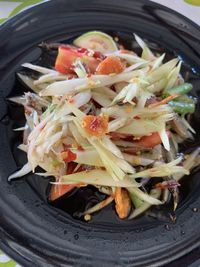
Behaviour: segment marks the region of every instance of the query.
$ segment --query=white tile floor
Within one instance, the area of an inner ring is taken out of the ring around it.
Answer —
[[[162,4],[181,13],[195,22],[200,25],[200,6],[195,6],[188,4],[182,0],[151,0],[157,3]]]
[[[0,19],[7,18],[14,9],[22,3],[20,2],[14,2],[0,1]]]

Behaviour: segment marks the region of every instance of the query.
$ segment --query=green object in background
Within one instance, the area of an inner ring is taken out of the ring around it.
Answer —
[[[172,107],[175,112],[181,114],[185,115],[186,114],[190,114],[194,113],[195,109],[195,105],[194,102],[188,103],[181,101],[175,99],[175,100],[170,101],[168,104]]]
[[[200,6],[200,0],[184,0],[186,3],[197,6]]]
[[[43,2],[43,0],[3,0],[3,3],[4,2],[8,2],[8,5],[13,2],[15,3],[19,3],[19,5],[12,10],[12,11],[7,18],[0,18],[0,24],[4,22],[4,21],[18,13],[22,10],[26,8],[27,7],[29,7],[36,4],[40,2]],[[0,4],[1,4],[2,0],[0,0]]]
[[[184,83],[175,87],[166,89],[163,94],[164,97],[167,97],[171,95],[176,95],[176,94],[180,95],[184,95],[188,93],[193,89],[193,85],[190,83]]]
[[[12,260],[7,256],[0,251],[0,267],[20,267],[20,265],[19,265],[15,262]]]
[[[22,3],[14,9],[11,13],[10,16],[12,16],[19,12],[23,9],[32,5],[36,4],[43,1],[39,0],[26,0],[24,1],[19,1]]]

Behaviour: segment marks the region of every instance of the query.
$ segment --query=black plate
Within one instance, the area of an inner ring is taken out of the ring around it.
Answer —
[[[198,73],[200,73],[200,31],[199,27],[184,17],[160,5],[144,0],[137,1],[129,0],[99,0],[93,1],[73,0],[56,0],[43,3],[21,13],[2,25],[0,29],[0,169],[0,247],[25,267],[36,266],[60,266],[161,266],[186,254],[200,245],[200,212],[194,212],[193,208],[200,207],[200,200],[199,173],[194,174],[187,178],[192,182],[186,183],[187,189],[182,202],[176,214],[178,218],[175,224],[162,220],[158,221],[147,216],[128,222],[116,220],[116,216],[108,217],[108,213],[112,212],[110,207],[100,214],[89,224],[74,219],[66,213],[47,204],[45,193],[48,181],[31,175],[8,185],[7,180],[8,175],[25,162],[25,158],[15,150],[20,137],[13,134],[12,128],[21,122],[20,110],[11,110],[6,101],[7,95],[19,93],[22,88],[16,80],[15,74],[21,63],[28,61],[37,61],[41,54],[41,50],[36,45],[42,41],[67,41],[83,32],[90,30],[102,30],[117,35],[131,46],[134,32],[148,40],[150,44],[156,43],[161,47],[183,58],[185,70],[190,70],[190,78],[195,86],[194,95],[199,96],[200,79]],[[196,145],[199,139],[199,103],[192,123],[197,131]],[[13,120],[19,120],[15,124]],[[188,146],[192,146],[189,142]]]

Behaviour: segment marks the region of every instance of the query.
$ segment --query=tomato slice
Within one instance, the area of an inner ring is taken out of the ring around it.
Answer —
[[[86,67],[86,71],[89,73],[94,73],[97,67],[101,61],[102,60],[94,55],[94,57],[89,55],[90,52],[86,49],[80,49],[68,46],[62,45],[58,48],[58,53],[55,64],[55,70],[59,71],[60,73],[67,74],[73,74],[74,72],[74,68],[73,64],[77,58],[80,58],[82,63]]]
[[[50,201],[54,201],[62,196],[67,193],[74,189],[77,186],[73,185],[60,185],[54,184],[56,185],[52,185],[51,188],[49,199]]]
[[[95,73],[104,75],[114,73],[121,73],[125,68],[125,66],[119,58],[114,56],[109,56],[101,62],[98,66]]]
[[[124,152],[132,154],[134,154],[144,149],[149,149],[153,148],[157,145],[161,144],[162,142],[162,141],[159,134],[156,132],[148,136],[144,136],[142,137],[138,140],[133,142],[134,147],[132,147],[124,149]],[[170,131],[167,131],[167,134],[170,139],[171,135]]]
[[[72,63],[78,58],[83,56],[84,54],[84,52],[78,52],[78,50],[74,48],[67,46],[63,46],[65,45],[58,47],[58,53],[55,64],[55,69],[61,73],[66,74],[70,73],[74,73]]]
[[[59,198],[76,188],[78,185],[73,184],[71,185],[63,185],[53,184],[50,191],[49,198],[50,201],[54,201]],[[76,172],[79,172],[84,170],[82,166],[81,166],[74,172],[75,168],[77,167],[77,163],[71,162],[68,164],[67,174],[71,174]]]
[[[140,138],[140,140],[134,142],[134,144],[135,144],[141,147],[148,148],[152,148],[162,143],[162,141],[159,134],[156,132],[154,133],[153,133],[149,136],[144,136]],[[167,131],[168,137],[170,137],[170,133],[171,132]]]
[[[82,122],[82,126],[89,135],[93,136],[100,137],[107,133],[108,131],[108,117],[106,116],[99,116],[87,115],[83,118]]]
[[[82,62],[85,68],[87,73],[90,74],[94,74],[97,68],[101,61],[101,59],[92,57],[90,56],[85,55],[85,57],[84,55],[81,59],[81,63]]]
[[[62,158],[64,162],[68,163],[69,162],[75,161],[77,157],[75,153],[74,153],[69,149],[65,149],[65,150],[61,152],[61,158]]]

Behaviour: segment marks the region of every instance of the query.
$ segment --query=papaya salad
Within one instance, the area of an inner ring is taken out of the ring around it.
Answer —
[[[80,216],[86,220],[90,220],[93,213],[99,211],[111,203],[120,219],[132,219],[144,213],[153,205],[162,205],[170,201],[175,211],[179,202],[180,180],[199,164],[198,157],[200,150],[197,149],[186,155],[180,154],[180,144],[188,139],[192,139],[195,131],[190,124],[191,115],[195,110],[195,99],[188,94],[193,88],[192,84],[185,82],[181,74],[181,68],[182,62],[177,58],[166,60],[165,55],[152,52],[148,46],[138,35],[134,35],[136,41],[141,50],[140,55],[120,45],[108,34],[98,31],[92,31],[84,34],[74,40],[72,44],[50,43],[42,43],[41,47],[56,51],[55,64],[50,67],[26,63],[22,64],[23,70],[28,69],[35,75],[18,74],[19,79],[29,88],[29,92],[25,92],[23,96],[18,96],[8,99],[24,106],[25,126],[14,130],[23,132],[23,141],[18,148],[27,154],[27,162],[20,170],[9,176],[9,181],[25,175],[31,172],[44,177],[54,177],[51,183],[49,200],[54,201],[66,194],[83,187],[92,186],[104,194],[103,200],[81,212]]]

